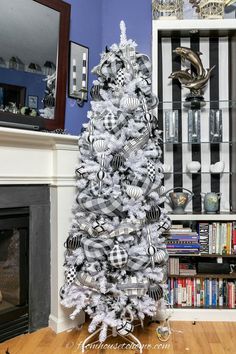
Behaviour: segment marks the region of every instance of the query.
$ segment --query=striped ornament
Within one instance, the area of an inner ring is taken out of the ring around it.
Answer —
[[[159,263],[159,264],[165,261],[165,263],[168,259],[168,253],[167,255],[166,251],[160,249],[155,253],[154,258],[155,263]]]
[[[81,235],[77,235],[79,234],[75,235],[69,235],[65,243],[64,244],[65,247],[70,250],[75,250],[79,248],[80,247],[80,243]]]
[[[146,217],[149,222],[154,222],[158,221],[160,216],[161,212],[159,207],[156,207],[152,206],[149,211],[146,212]]]
[[[150,297],[156,301],[161,300],[159,299],[163,298],[163,291],[162,287],[158,284],[150,284],[148,291],[148,293],[149,297]]]
[[[121,100],[121,106],[125,109],[131,111],[132,111],[138,108],[140,104],[140,102],[138,98],[134,97],[126,97]]]

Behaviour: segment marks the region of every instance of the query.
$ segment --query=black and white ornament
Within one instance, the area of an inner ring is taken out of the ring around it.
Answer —
[[[117,154],[115,155],[114,156],[111,162],[112,167],[114,170],[118,170],[119,168],[124,166],[124,163],[125,159],[123,155]]]
[[[70,267],[66,272],[66,281],[68,285],[71,285],[74,281],[76,277],[77,272],[76,271],[76,267],[74,266]]]
[[[151,244],[150,244],[147,250],[147,254],[152,257],[154,256],[157,250],[156,251],[156,247]]]
[[[147,226],[147,240],[149,245],[147,251],[147,253],[150,257],[152,268],[156,267],[155,266],[155,262],[154,258],[156,253],[156,249],[155,246],[152,245],[150,230],[149,226]]]
[[[108,130],[114,129],[117,123],[117,121],[115,117],[114,113],[108,110],[106,110],[106,111],[103,115],[103,123],[104,127]]]
[[[155,253],[154,259],[155,263],[158,263],[159,264],[163,262],[167,262],[168,258],[168,254],[166,250],[160,249]]]
[[[131,185],[127,185],[126,188],[126,192],[130,198],[138,199],[139,198],[142,196],[143,192],[142,188],[141,188],[137,186]]]
[[[64,284],[60,289],[59,293],[61,301],[62,300],[65,298],[66,291],[65,288],[66,290],[66,285]]]
[[[120,68],[117,73],[116,79],[115,82],[117,86],[123,86],[125,81],[125,76],[124,69]]]
[[[93,85],[90,91],[90,95],[93,101],[101,101],[102,99],[102,98],[100,94],[100,89],[101,89],[100,85]]]
[[[139,99],[136,97],[124,97],[121,101],[121,107],[122,107],[127,110],[129,111],[133,111],[137,109],[139,107],[140,103]]]
[[[149,160],[147,163],[147,173],[151,181],[154,182],[156,175],[156,169],[155,164],[151,161]]]
[[[75,250],[79,248],[80,247],[80,243],[81,235],[76,234],[74,235],[70,234],[72,235],[69,235],[65,243],[64,244],[65,247],[70,250]]]
[[[130,322],[124,319],[120,325],[118,325],[116,329],[117,333],[121,335],[121,336],[125,336],[128,335],[133,332],[134,328],[133,324]]]
[[[157,284],[154,283],[149,285],[148,293],[149,297],[150,297],[156,301],[159,301],[162,297],[163,299],[163,291],[162,287],[158,284]]]
[[[102,218],[99,219],[93,222],[92,226],[95,232],[98,233],[98,234],[106,232],[105,231],[105,227],[104,229],[105,224],[105,220]]]
[[[160,216],[160,214],[161,212],[159,207],[151,206],[150,210],[146,212],[146,218],[148,222],[155,222],[159,220]]]
[[[108,259],[112,266],[116,268],[120,268],[124,267],[127,263],[128,259],[128,255],[125,249],[121,248],[118,244],[116,244],[111,251],[108,257]]]

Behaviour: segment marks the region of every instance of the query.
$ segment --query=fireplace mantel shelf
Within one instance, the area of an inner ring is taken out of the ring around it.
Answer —
[[[7,128],[0,127],[0,145],[5,145],[5,144],[9,145],[14,144],[14,145],[19,144],[20,146],[25,145],[27,148],[30,144],[33,147],[37,147],[41,146],[42,148],[47,147],[52,147],[59,144],[59,145],[70,146],[70,149],[78,151],[78,137],[76,136],[61,134],[38,132],[26,130]]]

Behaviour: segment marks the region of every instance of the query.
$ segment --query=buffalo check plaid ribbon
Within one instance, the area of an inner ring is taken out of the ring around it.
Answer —
[[[128,269],[134,271],[138,271],[138,270],[146,268],[150,263],[150,257],[147,255],[139,256],[141,255],[130,255],[128,259],[127,265],[126,265]]]
[[[122,150],[125,156],[130,155],[130,153],[131,153],[141,148],[148,142],[149,138],[149,132],[147,128],[144,129],[142,137],[136,138],[131,140],[124,146]]]
[[[117,199],[112,198],[106,199],[99,197],[94,198],[91,196],[86,195],[85,193],[81,192],[77,197],[77,201],[81,208],[86,211],[93,212],[96,214],[103,214],[111,216],[118,216],[124,218],[125,216],[125,212],[123,212],[123,208],[121,199],[117,198]]]
[[[94,261],[100,259],[100,260],[105,259],[107,254],[109,254],[111,249],[114,245],[114,240],[109,238],[108,239],[96,238],[89,238],[85,237],[81,239],[81,245],[83,248],[86,257],[88,261]]]

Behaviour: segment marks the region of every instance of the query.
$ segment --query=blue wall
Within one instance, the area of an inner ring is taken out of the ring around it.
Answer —
[[[135,40],[138,45],[138,51],[151,55],[151,26],[152,28],[151,0],[67,0],[71,5],[71,19],[70,40],[77,42],[89,47],[89,72],[100,61],[100,54],[107,44],[109,46],[120,41],[120,30],[119,25],[121,20],[126,21],[127,33],[127,37]],[[67,98],[66,108],[65,128],[69,134],[79,135],[83,123],[87,121],[87,112],[90,108],[88,101],[82,109],[78,107],[73,99]],[[94,78],[90,73],[89,80],[89,87],[91,87]]]
[[[27,72],[10,69],[0,68],[0,83],[3,83],[11,85],[21,86],[26,88],[25,106],[28,106],[28,95],[38,96],[38,109],[43,108],[42,100],[44,97],[44,92],[46,88],[46,83],[42,80],[45,79],[45,75],[31,73]]]
[[[94,66],[99,62],[102,45],[101,43],[102,37],[101,33],[102,13],[102,0],[67,0],[66,2],[71,3],[71,17],[70,40],[89,47],[89,73]],[[66,107],[65,128],[68,133],[76,135],[80,133],[83,123],[87,121],[87,111],[91,108],[87,101],[82,108],[78,107],[75,100],[67,98]],[[89,78],[89,87],[91,87],[94,78],[90,73]]]
[[[119,42],[120,34],[120,29],[119,25],[121,20],[125,20],[127,31],[127,37],[135,40],[138,45],[138,51],[146,54],[151,56],[151,44],[152,22],[152,13],[151,0],[102,0],[102,45],[103,49],[106,45],[110,45],[115,42]]]

